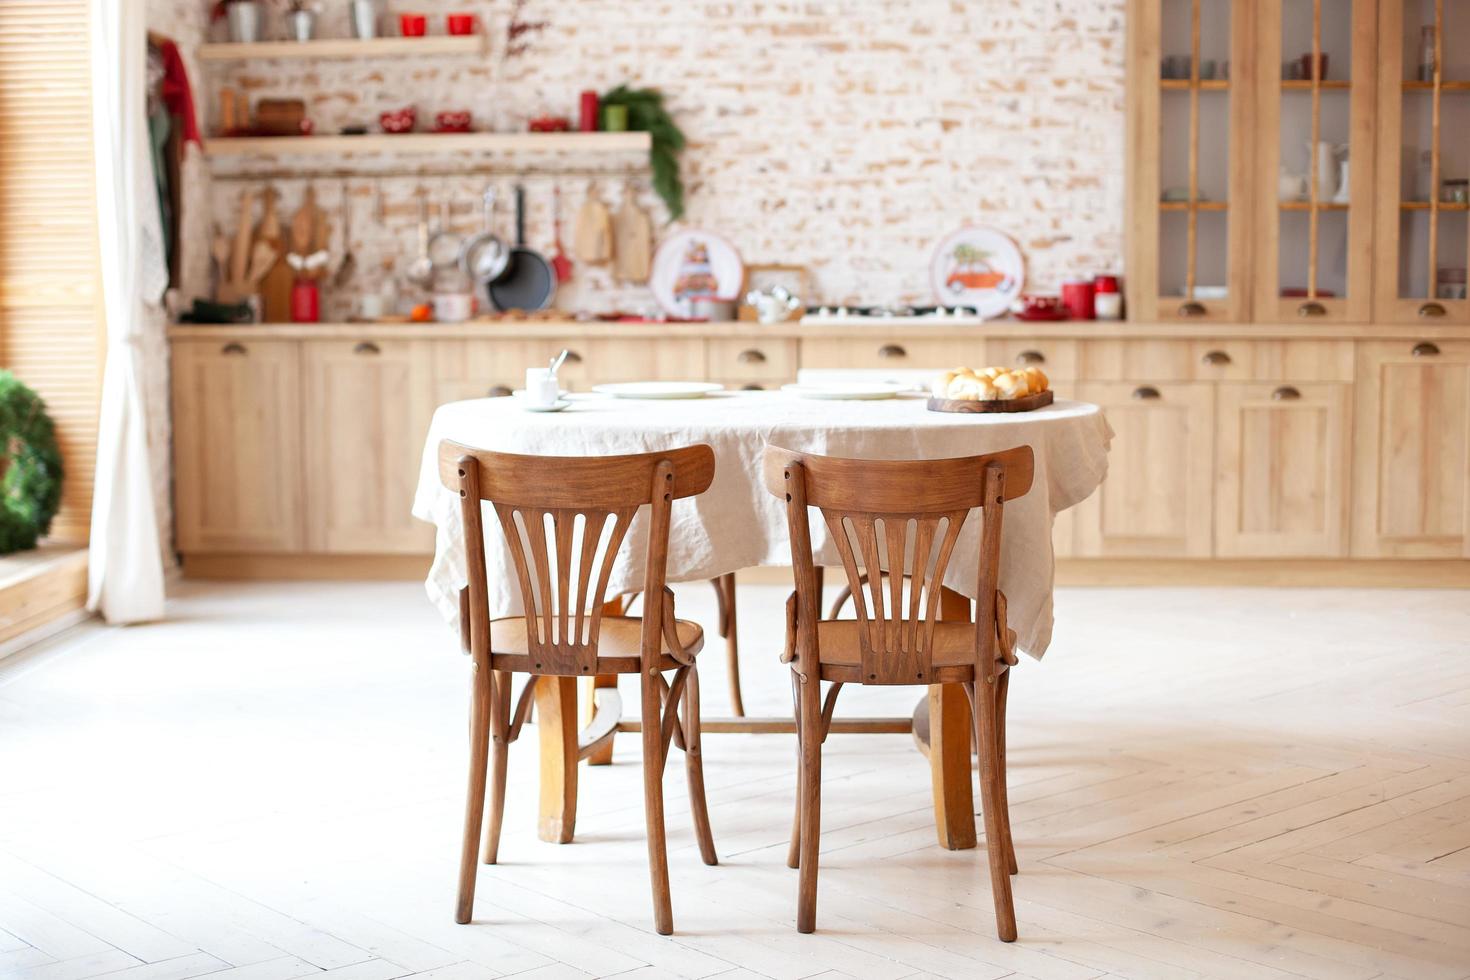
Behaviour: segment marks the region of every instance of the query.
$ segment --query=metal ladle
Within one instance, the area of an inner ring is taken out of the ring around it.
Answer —
[[[406,278],[412,283],[423,288],[429,288],[433,283],[434,265],[428,253],[429,240],[426,196],[421,189],[419,194],[418,255],[413,259],[405,273]]]

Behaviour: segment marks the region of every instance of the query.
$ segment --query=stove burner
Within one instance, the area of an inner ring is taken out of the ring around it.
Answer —
[[[805,315],[836,318],[869,319],[935,317],[975,317],[979,315],[973,308],[957,307],[948,308],[940,306],[850,306],[841,305],[806,307]]]

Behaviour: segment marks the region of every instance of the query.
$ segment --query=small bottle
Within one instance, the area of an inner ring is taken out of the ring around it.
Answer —
[[[1423,82],[1433,82],[1437,66],[1436,51],[1436,29],[1434,25],[1426,25],[1421,28],[1421,36],[1419,50],[1419,80]]]
[[[1122,320],[1123,298],[1119,288],[1119,278],[1114,275],[1106,274],[1095,277],[1094,313],[1097,320]]]

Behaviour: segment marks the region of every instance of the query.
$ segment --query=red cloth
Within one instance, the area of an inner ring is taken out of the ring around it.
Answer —
[[[165,41],[157,47],[164,66],[164,77],[161,84],[161,96],[171,113],[180,120],[182,140],[202,144],[194,106],[192,91],[184,64],[176,44],[171,41]]]

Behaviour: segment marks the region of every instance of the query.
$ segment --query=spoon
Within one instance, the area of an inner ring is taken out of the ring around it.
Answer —
[[[341,191],[341,209],[343,244],[343,257],[334,275],[333,281],[336,286],[342,286],[350,280],[355,270],[355,257],[352,251],[350,217],[350,204],[347,185],[344,180]]]
[[[418,255],[413,259],[405,273],[407,280],[426,289],[433,283],[434,265],[428,253],[428,236],[427,203],[425,195],[420,190],[419,199],[419,212],[418,235],[419,246]]]

